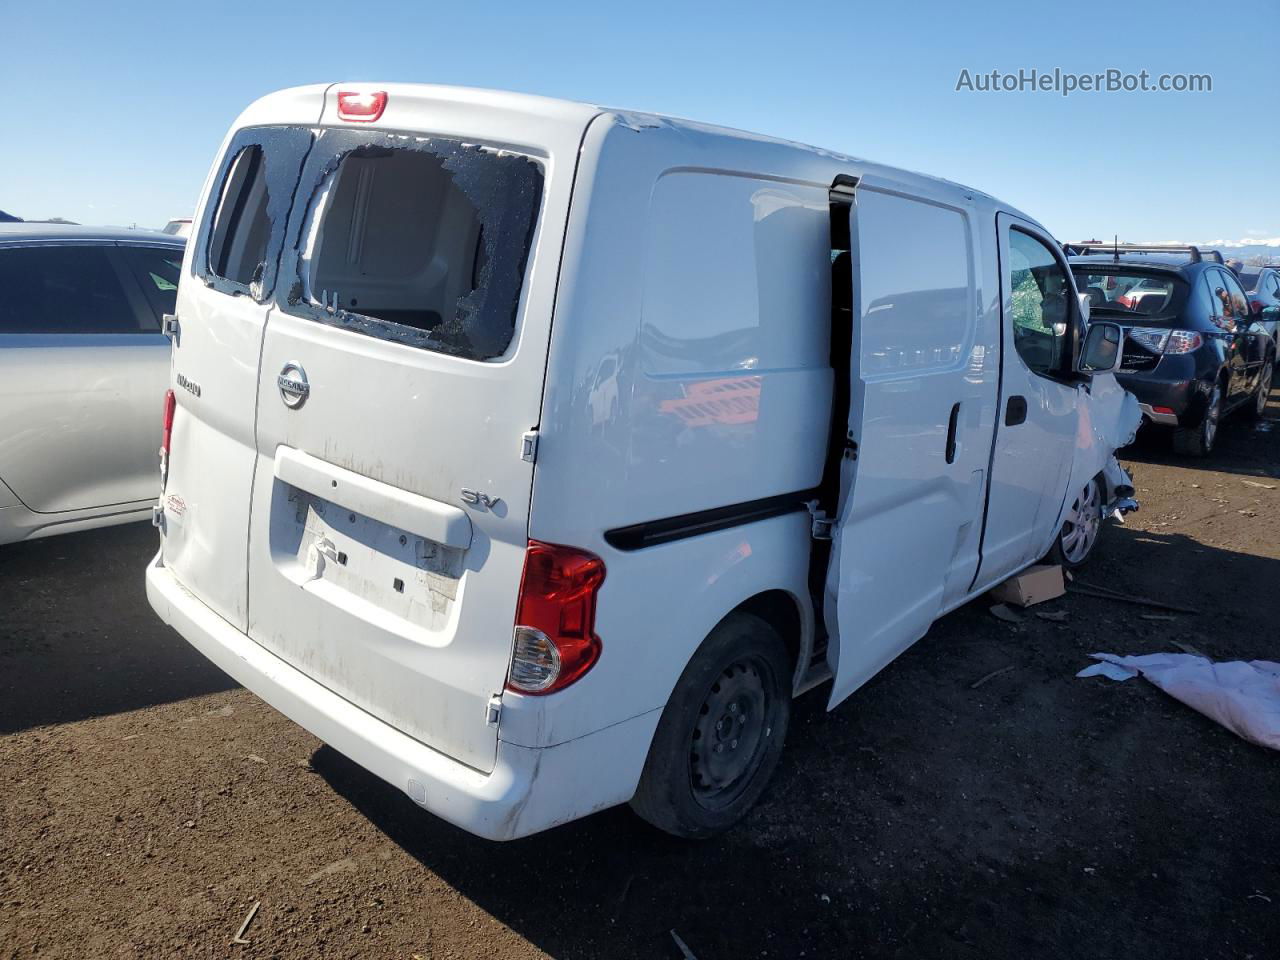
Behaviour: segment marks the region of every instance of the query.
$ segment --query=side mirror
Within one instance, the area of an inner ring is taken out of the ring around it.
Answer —
[[[1091,312],[1091,299],[1087,293],[1081,293],[1077,295],[1078,299],[1081,321],[1084,326],[1088,324]]]
[[[1120,368],[1122,360],[1123,333],[1121,327],[1114,323],[1099,322],[1090,324],[1085,335],[1077,367],[1078,372],[1090,376],[1098,374],[1113,373]]]

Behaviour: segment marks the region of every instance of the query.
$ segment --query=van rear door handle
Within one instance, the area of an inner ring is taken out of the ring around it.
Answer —
[[[952,407],[949,420],[948,432],[946,448],[946,463],[950,464],[954,462],[957,448],[957,435],[958,419],[961,405],[958,401]]]
[[[1025,397],[1019,395],[1009,396],[1006,409],[1005,425],[1010,426],[1017,425],[1025,422],[1027,415],[1027,402]]]

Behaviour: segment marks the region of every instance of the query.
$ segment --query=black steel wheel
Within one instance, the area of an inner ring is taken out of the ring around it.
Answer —
[[[790,713],[792,665],[781,636],[769,623],[752,614],[737,611],[724,619],[709,635],[683,671],[659,722],[632,805],[640,816],[666,832],[685,838],[706,838],[726,831],[741,819],[761,796],[780,758]]]

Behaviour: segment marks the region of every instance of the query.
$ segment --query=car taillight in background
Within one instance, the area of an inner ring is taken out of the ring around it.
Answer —
[[[371,92],[360,92],[342,91],[337,94],[339,119],[351,122],[374,122],[380,118],[387,104],[388,96],[385,91]]]
[[[176,394],[170,389],[165,392],[162,425],[162,438],[159,452],[160,462],[160,470],[162,486],[167,476],[167,471],[171,441],[173,423],[176,409]]]
[[[567,687],[586,673],[598,659],[602,643],[594,633],[596,597],[605,576],[605,566],[600,558],[584,550],[531,540],[527,548],[516,615],[513,649],[507,685],[510,690],[526,694],[545,695]]]
[[[1128,337],[1154,354],[1182,354],[1189,353],[1199,348],[1203,342],[1201,334],[1195,331],[1175,330],[1156,328],[1133,327],[1128,332]]]

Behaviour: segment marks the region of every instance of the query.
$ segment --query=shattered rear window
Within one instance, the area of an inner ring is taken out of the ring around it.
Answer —
[[[307,204],[297,242],[286,310],[359,333],[475,360],[490,360],[504,355],[513,338],[520,296],[543,189],[542,167],[526,156],[454,140],[327,129],[320,135],[303,176],[297,202]]]
[[[245,147],[236,154],[228,171],[213,221],[213,233],[210,245],[208,268],[215,276],[247,286],[258,276],[265,265],[271,223],[268,215],[269,195],[263,148],[256,144]]]
[[[219,162],[215,175],[215,188],[191,237],[196,249],[192,258],[192,272],[212,289],[231,296],[249,294],[258,302],[265,302],[273,290],[288,213],[313,137],[312,129],[294,126],[266,126],[243,128],[236,133]]]

